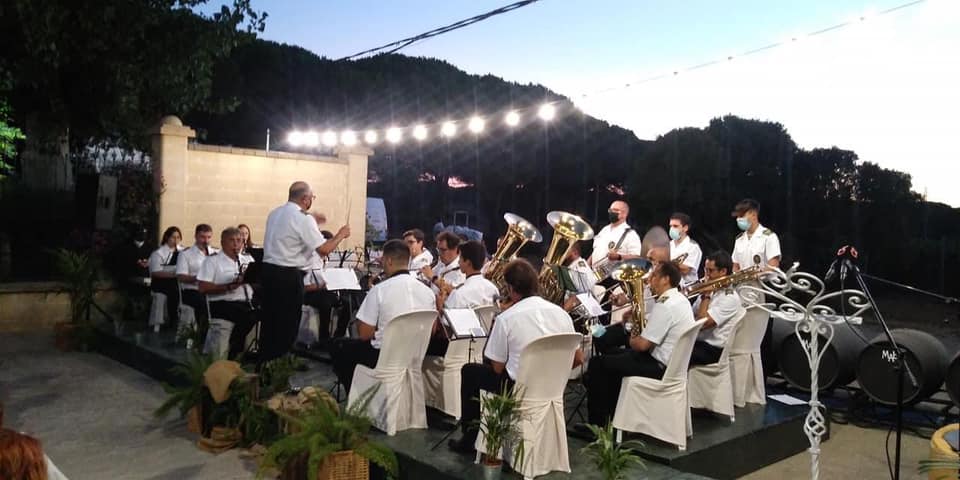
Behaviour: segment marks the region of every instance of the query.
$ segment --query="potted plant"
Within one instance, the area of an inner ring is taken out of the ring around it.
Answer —
[[[174,407],[179,410],[181,417],[186,416],[188,421],[188,431],[198,434],[202,433],[203,425],[202,405],[205,393],[204,374],[213,361],[211,357],[191,351],[188,356],[186,361],[171,369],[171,375],[178,377],[182,380],[182,386],[174,386],[166,383],[162,386],[168,395],[167,400],[153,413],[158,417],[165,417]]]
[[[642,443],[637,441],[630,441],[619,443],[615,442],[615,436],[612,424],[608,423],[605,429],[595,425],[588,425],[596,440],[581,449],[581,453],[590,458],[606,480],[620,480],[626,478],[626,470],[632,465],[645,466],[640,457],[634,453],[635,449],[642,447]]]
[[[486,453],[483,457],[484,478],[489,479],[499,478],[502,468],[501,451],[513,450],[513,470],[521,470],[524,459],[525,449],[519,424],[522,418],[519,411],[522,401],[522,387],[515,385],[509,388],[505,388],[503,393],[497,394],[483,393],[480,398],[481,408],[481,416],[478,422],[480,430],[484,439]]]
[[[68,294],[70,299],[70,321],[55,324],[55,340],[57,348],[63,351],[69,350],[78,342],[83,349],[88,345],[92,332],[89,321],[90,311],[93,306],[96,286],[100,271],[100,265],[96,258],[86,253],[79,253],[61,248],[53,252],[56,269],[63,285],[61,292]]]
[[[281,471],[281,478],[288,480],[364,480],[369,478],[369,461],[383,468],[390,479],[398,476],[398,464],[395,454],[384,445],[371,441],[368,436],[371,426],[371,420],[364,412],[379,387],[367,389],[352,405],[345,409],[338,409],[335,403],[324,401],[311,402],[306,408],[295,415],[280,412],[278,413],[294,426],[294,432],[278,440],[267,450],[260,467],[260,478],[267,470],[276,469]]]

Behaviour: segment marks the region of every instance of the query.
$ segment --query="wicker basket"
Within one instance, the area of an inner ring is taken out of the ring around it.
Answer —
[[[187,413],[187,430],[192,433],[198,434],[202,434],[203,422],[201,408],[199,404],[192,407]]]
[[[367,459],[356,454],[352,450],[337,452],[327,457],[321,466],[318,475],[317,480],[369,480],[369,463]]]

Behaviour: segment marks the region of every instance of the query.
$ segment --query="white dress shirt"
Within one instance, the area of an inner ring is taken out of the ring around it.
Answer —
[[[248,264],[254,261],[253,257],[242,253],[236,259],[232,259],[222,252],[211,255],[204,261],[197,275],[197,280],[212,283],[216,285],[224,285],[232,283],[238,279],[241,266],[245,269]],[[248,301],[252,298],[253,290],[249,284],[244,283],[234,290],[219,294],[207,294],[208,301]]]
[[[304,274],[303,282],[305,286],[316,285],[322,287],[325,283],[321,275],[321,273],[325,268],[327,260],[314,250],[307,263],[303,268]]]
[[[200,269],[202,264],[208,256],[219,252],[219,250],[210,246],[207,247],[208,253],[204,253],[197,245],[195,245],[179,253],[176,265],[176,275],[187,275],[196,277]],[[181,282],[181,288],[185,290],[198,290],[198,285],[196,282],[192,283],[187,283]]]
[[[508,375],[515,380],[519,372],[521,352],[529,343],[546,335],[562,333],[575,333],[571,317],[560,307],[538,296],[532,296],[519,301],[498,315],[486,344],[485,356],[491,360],[505,364]]]
[[[642,249],[642,240],[635,230],[625,222],[617,226],[608,225],[604,227],[595,236],[593,242],[593,250],[591,256],[592,265],[597,265],[601,260],[606,258],[609,251],[615,249],[616,245],[620,242],[620,247],[618,252],[623,255],[641,255]],[[631,229],[624,237],[624,232]],[[620,241],[622,236],[623,238],[622,244]]]
[[[308,263],[311,254],[326,241],[320,232],[313,217],[301,210],[300,206],[292,202],[287,203],[271,211],[266,222],[264,238],[264,255],[263,262],[279,266],[302,268]]]
[[[149,266],[149,272],[152,274],[160,271],[174,273],[176,270],[176,264],[173,258],[174,253],[182,250],[181,246],[177,245],[176,249],[172,249],[165,245],[161,245],[159,248],[152,252],[148,260]]]
[[[373,348],[379,349],[382,344],[383,333],[388,323],[393,319],[399,316],[413,311],[424,310],[436,310],[436,298],[432,291],[405,271],[382,281],[370,289],[356,314],[356,319],[377,329],[371,341]]]
[[[494,305],[496,298],[499,294],[498,288],[491,282],[485,278],[479,272],[470,276],[448,296],[444,304],[445,308],[457,309],[464,308],[473,308],[481,306]]]
[[[650,354],[664,366],[668,364],[677,342],[685,329],[694,323],[694,317],[689,301],[676,288],[672,288],[660,295],[651,311],[647,312],[648,320],[640,336],[656,345]]]
[[[444,264],[442,260],[438,262],[437,267],[433,269],[434,275],[444,280],[453,287],[456,287],[464,283],[466,276],[460,269],[459,265],[460,257],[458,256],[448,264]],[[435,285],[430,285],[435,295],[439,293],[439,288]]]
[[[694,283],[699,279],[699,268],[702,257],[702,251],[698,243],[688,236],[684,236],[679,242],[670,240],[670,259],[673,260],[686,253],[687,257],[682,263],[690,268],[690,271],[683,275],[681,281],[681,287]]]
[[[741,269],[749,268],[754,265],[754,256],[759,256],[761,265],[766,266],[770,259],[778,257],[781,255],[780,243],[777,234],[762,225],[758,225],[752,235],[747,232],[741,233],[736,239],[732,257],[733,263],[738,264]]]
[[[701,330],[698,334],[698,339],[718,348],[724,348],[730,335],[735,331],[738,317],[745,311],[740,297],[732,288],[715,291],[711,296],[710,304],[707,308],[707,312],[717,325],[710,329]],[[693,311],[697,313],[702,302],[702,297],[697,299],[693,306]]]
[[[433,256],[429,250],[425,249],[424,248],[420,254],[410,259],[408,268],[413,272],[417,272],[424,267],[433,264]]]

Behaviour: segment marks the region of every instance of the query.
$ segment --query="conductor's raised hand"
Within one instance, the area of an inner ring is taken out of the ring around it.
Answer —
[[[349,225],[343,225],[338,231],[337,236],[342,239],[348,238],[350,236],[351,232]]]

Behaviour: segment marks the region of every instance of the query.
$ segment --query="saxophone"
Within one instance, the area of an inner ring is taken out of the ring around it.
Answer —
[[[542,268],[539,277],[539,285],[541,297],[558,305],[564,304],[565,290],[561,284],[557,270],[562,267],[562,262],[577,241],[593,239],[594,234],[593,230],[588,223],[575,214],[559,211],[548,212],[547,219],[554,231],[550,246],[544,259]]]

